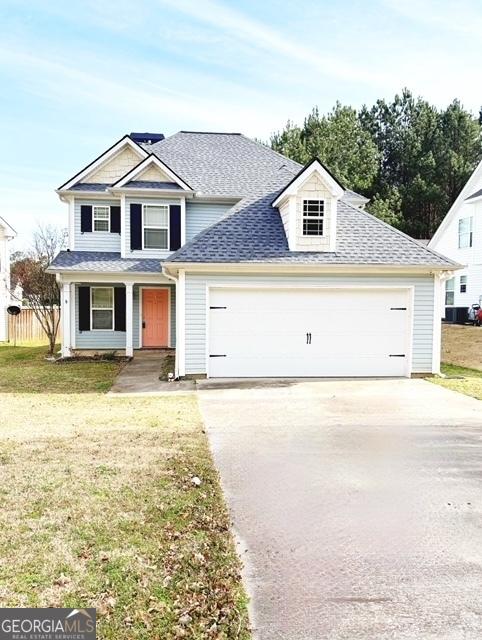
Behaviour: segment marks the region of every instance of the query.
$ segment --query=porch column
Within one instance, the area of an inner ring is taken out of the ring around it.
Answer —
[[[61,288],[61,310],[62,332],[62,357],[71,357],[71,287],[69,282],[63,282]]]
[[[133,356],[133,282],[125,282],[126,294],[126,356],[131,357]]]

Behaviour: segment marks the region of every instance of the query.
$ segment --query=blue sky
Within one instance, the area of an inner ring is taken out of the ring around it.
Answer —
[[[147,131],[171,134],[180,129],[235,131],[266,139],[289,119],[300,122],[315,104],[327,111],[337,100],[358,107],[382,97],[388,98],[405,86],[442,107],[456,97],[476,113],[482,102],[479,79],[482,66],[482,3],[472,0],[453,2],[442,0],[321,0],[228,2],[224,0],[86,0],[82,2],[59,0],[0,0],[0,74],[3,91],[0,106],[2,197],[1,213],[19,232],[18,248],[26,245],[37,222],[66,225],[67,211],[52,191],[128,131]]]

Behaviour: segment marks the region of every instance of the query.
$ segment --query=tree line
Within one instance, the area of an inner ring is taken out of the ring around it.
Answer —
[[[338,102],[328,114],[321,114],[317,107],[306,117],[302,126],[289,122],[282,131],[271,135],[270,145],[273,149],[303,164],[317,156],[345,188],[359,192],[370,199],[367,209],[376,216],[417,238],[430,238],[435,231],[482,156],[482,115],[476,117],[455,100],[444,109],[440,109],[406,89],[389,102],[381,98],[372,106],[365,105],[359,110]]]

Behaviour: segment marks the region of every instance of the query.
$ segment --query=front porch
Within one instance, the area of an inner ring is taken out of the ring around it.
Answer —
[[[176,285],[163,276],[155,278],[136,281],[115,281],[104,277],[102,281],[84,278],[73,281],[61,281],[62,342],[62,357],[70,357],[76,353],[86,354],[116,351],[120,355],[133,356],[136,350],[145,349],[174,349],[176,345]]]

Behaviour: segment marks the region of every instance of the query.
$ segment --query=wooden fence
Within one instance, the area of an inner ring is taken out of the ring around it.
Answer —
[[[16,334],[16,341],[18,342],[43,340],[47,341],[47,337],[34,313],[32,309],[24,307],[18,316],[14,316],[8,315],[8,333],[9,339],[12,343]],[[59,324],[57,339],[59,341],[61,337],[61,324]],[[55,312],[58,317],[59,311],[60,310],[56,309]]]

